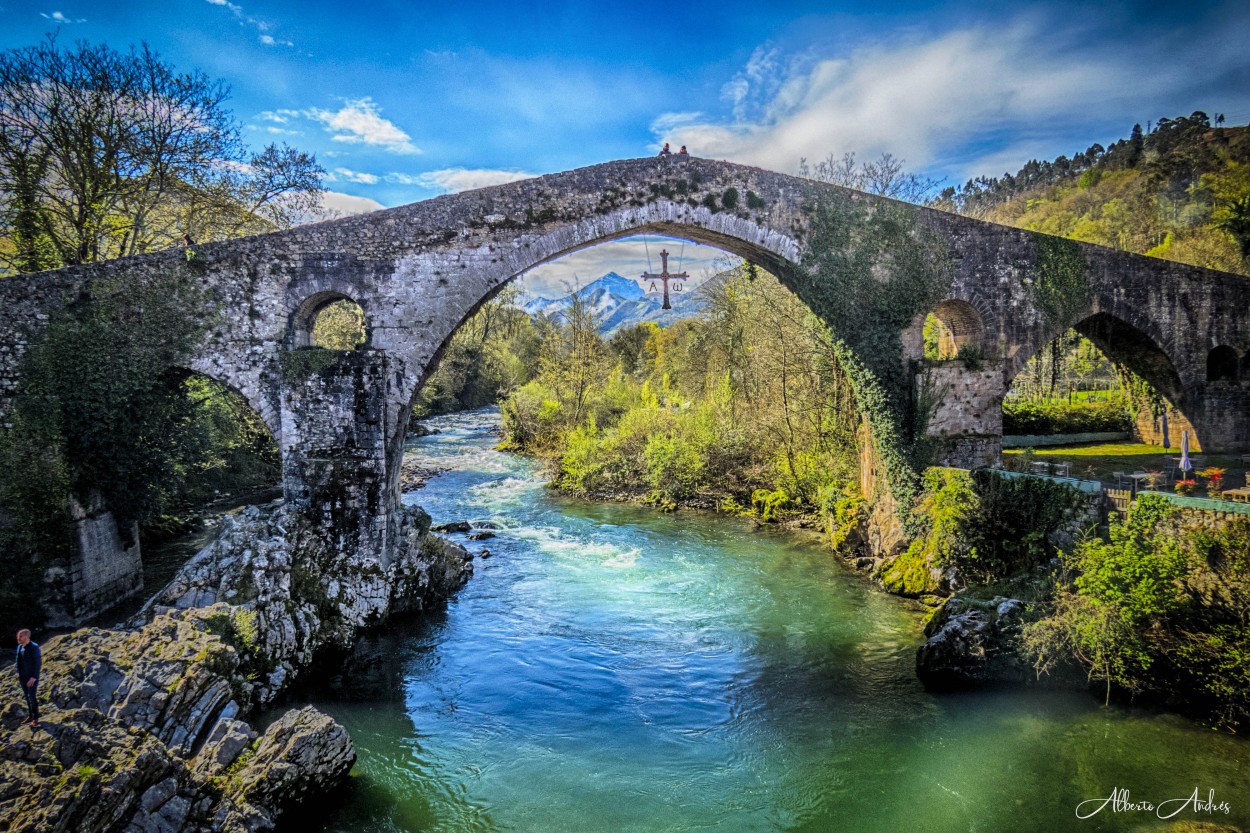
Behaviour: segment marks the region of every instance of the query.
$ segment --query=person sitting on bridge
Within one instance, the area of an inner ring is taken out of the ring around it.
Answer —
[[[661,150],[658,155],[661,157],[671,156],[671,152],[669,143],[665,142]]]

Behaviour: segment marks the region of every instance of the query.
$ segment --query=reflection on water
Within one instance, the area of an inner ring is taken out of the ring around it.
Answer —
[[[1250,750],[1244,741],[1211,733],[1179,718],[1103,708],[1082,693],[1004,692],[935,696],[923,692],[912,671],[920,619],[895,598],[873,591],[817,547],[783,534],[756,532],[734,519],[689,513],[662,515],[636,507],[574,503],[547,492],[529,461],[492,451],[497,414],[485,411],[439,419],[440,432],[414,443],[423,463],[450,469],[414,495],[436,521],[489,520],[500,526],[495,539],[466,544],[493,552],[443,614],[371,637],[364,645],[368,674],[314,694],[312,701],[349,727],[360,756],[346,803],[323,826],[324,831],[814,831],[1147,831],[1168,829],[1149,812],[1105,812],[1082,822],[1074,817],[1077,803],[1127,787],[1136,801],[1186,797],[1196,787],[1232,804],[1230,816],[1183,813],[1176,818],[1245,826],[1250,818]]]

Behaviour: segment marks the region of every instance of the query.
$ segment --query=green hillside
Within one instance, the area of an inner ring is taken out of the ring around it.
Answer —
[[[1196,112],[1186,117],[1162,119],[1146,133],[1136,124],[1130,135],[1106,148],[1096,144],[1070,158],[1063,156],[1048,162],[1031,161],[1014,175],[971,180],[962,187],[945,189],[934,204],[938,207],[1000,223],[1210,268],[1250,275],[1250,127],[1213,127],[1206,113]]]

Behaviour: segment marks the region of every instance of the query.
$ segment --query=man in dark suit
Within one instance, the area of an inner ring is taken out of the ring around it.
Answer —
[[[22,629],[17,634],[18,645],[16,667],[20,684],[25,694],[30,717],[24,722],[38,729],[37,685],[41,671],[41,653],[39,645],[31,640],[29,629]]]

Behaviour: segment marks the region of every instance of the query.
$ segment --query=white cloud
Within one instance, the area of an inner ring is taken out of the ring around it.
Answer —
[[[973,174],[1013,170],[1034,155],[1055,153],[1055,139],[1079,124],[1088,130],[1091,111],[1107,119],[1132,119],[1192,97],[1199,52],[1211,55],[1212,73],[1236,63],[1237,47],[1226,34],[1215,34],[1202,45],[1178,46],[1173,37],[1143,37],[1132,43],[1090,39],[1103,20],[1084,19],[1068,28],[1029,20],[955,30],[927,38],[915,36],[864,46],[850,53],[785,59],[769,47],[758,48],[742,71],[721,88],[732,113],[732,118],[719,119],[691,113],[663,113],[651,123],[656,140],[687,145],[695,155],[736,161],[783,171],[795,170],[801,157],[815,160],[853,150],[866,159],[888,150],[916,170],[939,163]],[[1008,135],[1014,137],[1016,156],[1006,148]],[[962,150],[974,139],[981,142],[977,151]],[[982,161],[995,165],[985,171]]]
[[[44,13],[40,13],[43,18],[62,24],[71,23],[82,23],[86,22],[86,18],[70,19],[60,11],[55,11],[50,14]]]
[[[286,46],[294,46],[293,41],[279,39],[268,33],[272,28],[270,24],[264,20],[245,14],[243,6],[224,0],[205,0],[210,4],[228,9],[239,21],[241,26],[252,26],[261,33],[258,37],[259,43],[269,46],[281,45]]]
[[[392,122],[381,117],[379,107],[368,97],[344,101],[344,106],[336,111],[313,108],[303,113],[308,117],[321,122],[331,132],[334,141],[354,144],[358,143],[380,147],[397,154],[414,154],[422,152],[411,143],[409,136]]]
[[[257,117],[266,121],[271,121],[280,124],[285,124],[289,122],[291,118],[303,115],[301,111],[289,109],[279,109],[274,111],[267,111],[259,113]]]
[[[345,168],[340,167],[334,169],[326,175],[325,180],[330,182],[341,181],[372,185],[378,183],[381,179],[378,175],[362,172],[355,171]]]
[[[403,184],[412,184],[449,193],[454,193],[531,178],[538,175],[532,173],[494,169],[471,169],[456,167],[427,172],[414,177],[400,174],[391,174],[397,179],[391,180]]]
[[[226,0],[206,0],[210,4],[227,8],[237,16],[242,17],[243,13],[242,7]]]
[[[410,185],[408,186],[416,185],[424,187],[421,175],[414,175],[399,173],[390,173],[385,176],[385,182],[393,184]]]
[[[294,219],[295,224],[299,225],[372,212],[384,208],[382,204],[372,199],[353,196],[339,192],[324,190],[320,192],[318,205],[310,211],[301,212]]]
[[[323,191],[321,197],[321,205],[323,210],[341,216],[361,214],[379,210],[385,207],[375,200],[332,191]]]

